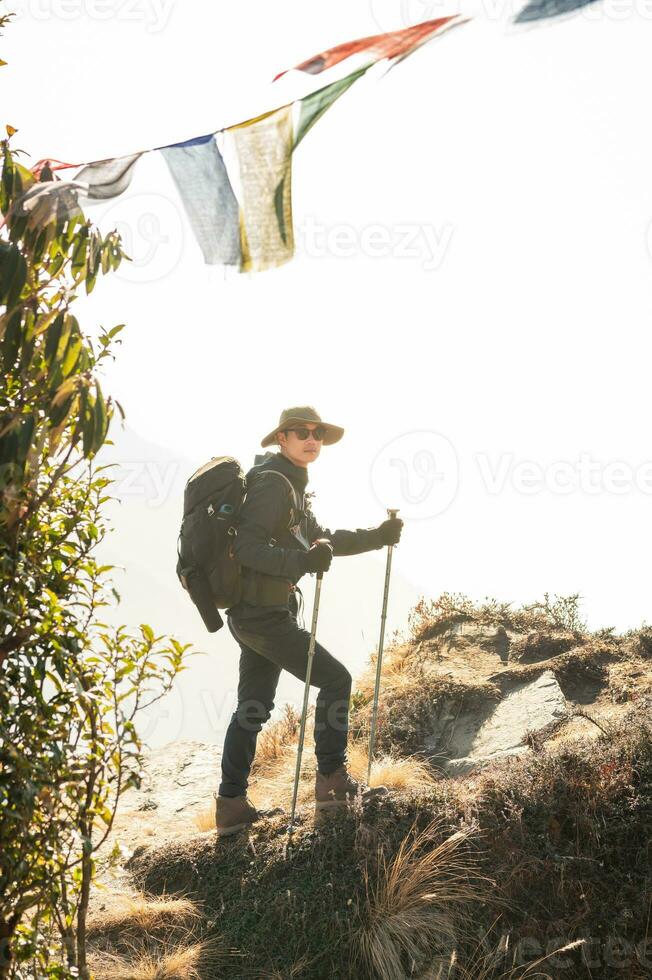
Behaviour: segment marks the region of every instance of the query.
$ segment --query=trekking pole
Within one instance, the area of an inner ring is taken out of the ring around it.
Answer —
[[[384,638],[392,557],[393,545],[388,545],[381,623],[377,662],[374,696],[369,742],[367,784],[370,784],[371,771],[375,742],[378,706],[380,687]],[[398,513],[398,509],[387,509],[388,518],[394,518]]]
[[[288,829],[288,841],[293,831],[301,768],[302,755],[304,742],[310,687],[311,674],[316,642],[316,631],[323,572],[318,572],[317,575],[310,636],[302,711],[295,774],[291,814]]]

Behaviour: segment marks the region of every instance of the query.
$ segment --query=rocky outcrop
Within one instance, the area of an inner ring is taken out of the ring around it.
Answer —
[[[568,710],[563,693],[552,671],[545,671],[533,680],[519,683],[514,681],[506,682],[501,701],[478,707],[460,708],[448,699],[441,705],[436,717],[436,729],[425,741],[425,747],[434,765],[450,775],[462,774],[502,757],[527,752],[528,748],[524,741],[527,733],[537,732],[566,715]]]

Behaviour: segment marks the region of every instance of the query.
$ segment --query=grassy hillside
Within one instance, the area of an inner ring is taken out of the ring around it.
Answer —
[[[284,812],[261,822],[247,835],[217,840],[209,807],[177,836],[155,834],[135,850],[126,867],[132,894],[113,901],[105,891],[92,919],[98,978],[343,978],[484,980],[529,977],[625,977],[640,980],[652,976],[652,632],[645,627],[620,637],[608,630],[590,634],[580,621],[575,597],[516,610],[493,602],[477,605],[462,597],[446,596],[413,609],[406,636],[395,636],[384,661],[382,722],[372,782],[383,782],[395,792],[349,814],[332,815],[315,825],[311,804],[314,760],[307,752],[299,825],[288,849]],[[507,689],[543,671],[551,671],[563,691],[568,709],[548,727],[526,734],[522,753],[493,760],[462,776],[447,776],[439,762],[433,765],[424,747],[442,701],[455,710],[475,705],[480,713],[501,701]],[[290,710],[261,736],[252,794],[259,805],[288,805],[294,766],[297,719]],[[353,770],[366,771],[365,749],[374,663],[355,690],[351,755]]]

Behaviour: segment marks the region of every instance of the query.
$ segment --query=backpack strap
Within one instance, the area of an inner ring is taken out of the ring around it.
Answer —
[[[282,478],[289,488],[292,504],[288,526],[288,530],[303,544],[307,550],[310,546],[300,529],[300,524],[297,520],[297,515],[301,513],[302,509],[299,502],[298,494],[294,486],[287,476],[281,472],[273,469],[266,469],[259,471],[259,476],[267,473],[274,474]]]

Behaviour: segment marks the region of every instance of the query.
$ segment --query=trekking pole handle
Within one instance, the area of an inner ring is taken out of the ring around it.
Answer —
[[[320,544],[325,543],[332,547],[332,543],[329,539],[325,538],[319,538],[314,541],[313,544]],[[321,580],[324,574],[321,570],[315,573],[316,579]]]

